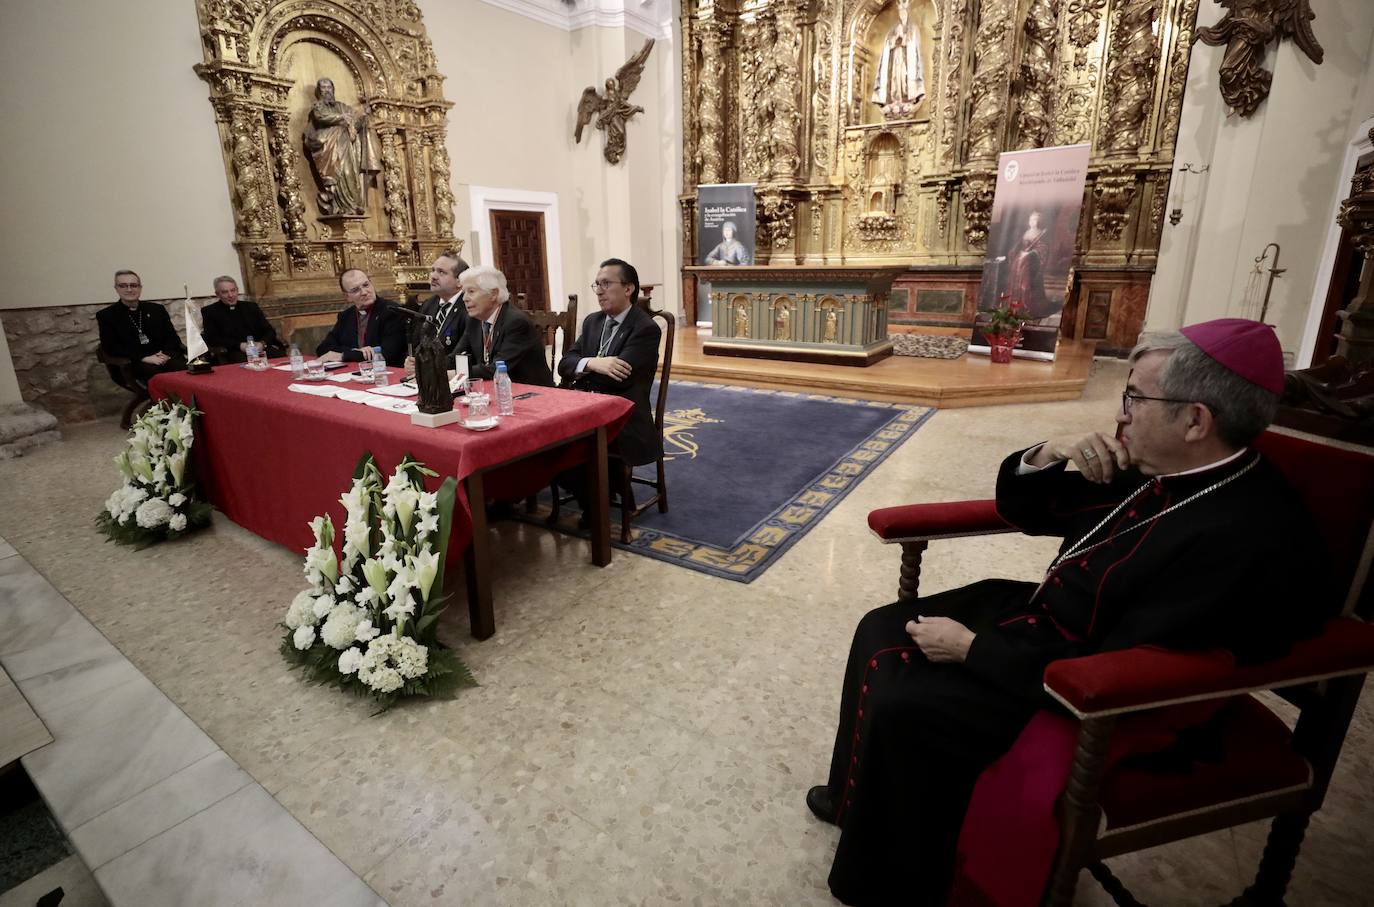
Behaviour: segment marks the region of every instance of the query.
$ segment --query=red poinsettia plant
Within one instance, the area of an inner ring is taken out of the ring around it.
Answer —
[[[1024,323],[1028,320],[1026,315],[1027,307],[1024,303],[1017,301],[1009,301],[1003,296],[1003,303],[988,312],[988,321],[984,329],[984,334],[990,338],[1013,338],[1019,333]]]

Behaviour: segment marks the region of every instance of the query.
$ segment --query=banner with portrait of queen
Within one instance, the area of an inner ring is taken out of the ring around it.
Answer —
[[[1072,267],[1091,146],[1082,144],[1002,153],[1000,157],[978,305],[969,352],[989,354],[988,329],[996,310],[1014,313],[1023,323],[1013,356],[1053,361]]]

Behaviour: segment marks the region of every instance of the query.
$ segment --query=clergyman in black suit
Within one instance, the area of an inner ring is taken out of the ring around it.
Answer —
[[[203,338],[208,346],[219,351],[218,360],[227,363],[240,363],[246,360],[247,338],[252,337],[256,343],[266,345],[268,355],[274,357],[284,355],[285,348],[273,327],[256,304],[239,298],[240,291],[235,279],[227,274],[216,278],[213,285],[217,301],[201,308]]]
[[[407,335],[404,317],[391,311],[396,303],[377,297],[368,275],[360,269],[347,269],[339,276],[339,285],[350,305],[340,312],[335,325],[317,347],[316,354],[321,361],[343,361],[348,362],[371,361],[374,347],[381,346],[386,363],[393,367],[402,367],[406,358]]]
[[[452,354],[466,327],[467,317],[458,277],[470,266],[455,251],[446,249],[437,256],[431,268],[430,286],[435,295],[421,305],[420,312],[435,319],[438,324],[438,334],[444,343],[446,352]],[[419,329],[421,322],[417,321],[410,327],[410,341],[412,349],[419,340]],[[405,361],[405,367],[408,377],[414,373],[414,357],[410,354]]]
[[[465,330],[453,351],[467,354],[469,363],[469,377],[473,379],[492,379],[497,361],[505,362],[511,382],[548,387],[555,385],[546,357],[543,336],[523,311],[509,302],[510,296],[505,275],[494,267],[480,266],[465,271],[460,278],[466,310],[468,316]]]
[[[654,319],[638,305],[639,279],[636,269],[624,260],[612,258],[602,262],[593,286],[600,310],[585,319],[577,341],[565,351],[558,365],[559,375],[576,389],[620,396],[633,401],[634,409],[627,424],[612,444],[610,452],[632,466],[654,462],[662,453],[662,441],[654,421],[649,394],[657,372],[661,331]]]
[[[163,305],[140,302],[142,287],[140,275],[130,270],[122,269],[115,273],[114,282],[119,301],[99,311],[97,317],[101,346],[107,355],[131,360],[135,378],[143,383],[159,372],[183,370],[186,366],[185,350]]]

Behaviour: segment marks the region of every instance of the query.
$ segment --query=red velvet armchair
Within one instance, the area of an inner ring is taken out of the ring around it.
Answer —
[[[1299,491],[1320,527],[1343,601],[1342,616],[1329,622],[1317,638],[1297,643],[1287,657],[1260,665],[1237,668],[1223,652],[1171,652],[1145,647],[1054,662],[1044,672],[1045,689],[1078,719],[1077,741],[1067,785],[1058,801],[1059,849],[1042,904],[1070,905],[1080,869],[1088,868],[1120,905],[1137,903],[1102,863],[1105,858],[1260,819],[1274,819],[1256,879],[1233,905],[1281,905],[1311,814],[1321,806],[1366,675],[1374,666],[1374,626],[1369,625],[1374,586],[1366,584],[1374,549],[1374,455],[1270,431],[1256,443]],[[1212,702],[1222,750],[1219,761],[1195,764],[1188,772],[1153,772],[1133,763],[1108,764],[1114,732],[1142,715],[1159,716],[1167,707]],[[998,516],[992,500],[889,507],[871,512],[868,525],[882,541],[902,545],[900,598],[917,598],[922,556],[931,540],[1017,531]],[[1300,709],[1296,727],[1292,730],[1252,693],[1270,689]]]

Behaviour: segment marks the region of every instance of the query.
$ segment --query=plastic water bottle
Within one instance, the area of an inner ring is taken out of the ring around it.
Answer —
[[[292,376],[296,379],[301,379],[305,373],[305,365],[304,358],[297,344],[293,343],[290,348],[290,361]]]
[[[514,409],[513,392],[506,364],[503,360],[498,360],[495,365],[495,373],[494,382],[497,405],[499,415],[504,416],[514,415]]]
[[[375,386],[385,386],[389,384],[389,375],[387,363],[383,355],[382,348],[379,346],[373,348],[372,366],[373,372],[373,382]]]
[[[246,347],[245,351],[246,359],[246,366],[251,370],[258,369],[258,346],[250,334],[246,341]]]

